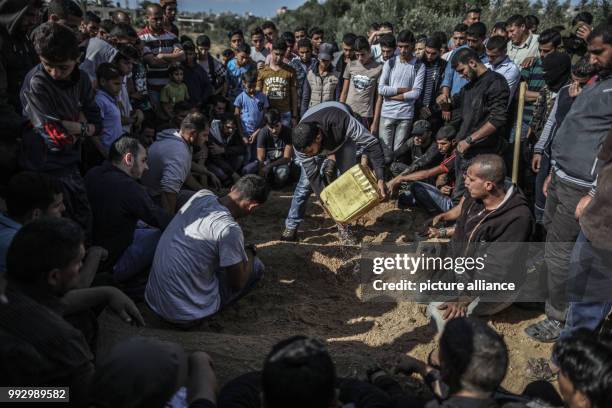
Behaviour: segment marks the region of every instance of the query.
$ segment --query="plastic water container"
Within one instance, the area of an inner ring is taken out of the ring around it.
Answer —
[[[343,223],[348,223],[360,217],[379,204],[382,200],[377,187],[377,182],[376,178],[369,167],[358,164],[351,168],[322,190],[320,197],[321,201],[331,216],[336,222]]]

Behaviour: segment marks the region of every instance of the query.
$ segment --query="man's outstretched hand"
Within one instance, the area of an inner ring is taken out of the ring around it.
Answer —
[[[378,189],[382,200],[384,201],[386,200],[388,196],[388,192],[386,183],[381,179],[382,180],[378,180]]]
[[[446,302],[438,306],[438,310],[444,310],[443,317],[444,320],[447,320],[459,317],[465,317],[467,314],[467,307],[469,303],[460,301],[456,302],[450,301],[452,302]]]

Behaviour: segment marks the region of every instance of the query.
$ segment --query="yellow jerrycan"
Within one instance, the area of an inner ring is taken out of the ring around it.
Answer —
[[[348,223],[360,217],[379,204],[382,200],[377,187],[377,181],[375,176],[368,166],[357,164],[344,173],[330,184],[324,188],[320,195],[320,200],[331,216],[336,222],[343,223]]]

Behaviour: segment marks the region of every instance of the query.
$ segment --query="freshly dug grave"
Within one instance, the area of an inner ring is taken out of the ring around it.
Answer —
[[[150,336],[183,344],[189,350],[204,350],[212,356],[221,383],[249,370],[259,369],[266,354],[275,342],[295,334],[304,334],[326,340],[341,376],[363,376],[366,369],[374,363],[381,363],[387,367],[401,355],[406,353],[424,360],[436,344],[435,330],[424,314],[423,306],[410,302],[362,302],[358,297],[359,276],[356,270],[361,249],[341,245],[337,239],[335,226],[318,205],[310,203],[307,218],[300,227],[300,243],[286,243],[278,240],[291,199],[291,191],[272,192],[267,203],[242,222],[246,242],[258,244],[258,254],[266,266],[265,277],[255,290],[235,305],[210,318],[200,328],[190,331],[177,331],[162,323],[141,305],[148,327],[139,329],[126,326],[113,316],[105,314],[102,318],[99,353],[103,353],[120,339],[133,335]],[[512,392],[521,392],[530,379],[525,375],[528,359],[534,357],[550,358],[551,346],[532,342],[523,332],[525,327],[542,318],[539,312],[530,312],[513,307],[489,320],[490,324],[505,337],[510,353],[510,367],[503,386]],[[381,204],[357,223],[355,233],[365,242],[410,242],[416,230],[421,228],[427,217],[418,211],[398,210],[392,202]],[[409,387],[415,387],[415,382],[399,377]]]

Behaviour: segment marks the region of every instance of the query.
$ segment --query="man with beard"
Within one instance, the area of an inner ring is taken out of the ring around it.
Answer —
[[[471,159],[479,154],[490,153],[500,154],[503,146],[502,137],[506,125],[508,113],[507,108],[510,91],[507,82],[503,76],[486,68],[480,59],[476,51],[470,48],[464,48],[457,51],[450,62],[454,70],[469,82],[461,90],[458,97],[453,98],[453,108],[451,124],[458,130],[456,139],[458,156],[456,163],[456,173],[460,175],[464,173]],[[464,192],[463,177],[457,177],[457,183],[454,193],[454,197],[460,197]]]
[[[552,342],[558,338],[566,318],[567,304],[566,298],[569,262],[573,244],[580,231],[580,226],[574,212],[581,214],[594,195],[599,165],[597,155],[612,124],[612,79],[610,75],[612,68],[612,25],[600,25],[587,38],[591,64],[598,70],[598,80],[583,88],[573,103],[569,112],[561,124],[552,143],[551,152],[552,171],[545,181],[543,190],[547,196],[544,218],[544,223],[547,233],[544,259],[548,270],[548,298],[546,302],[546,319],[530,326],[524,331],[533,339],[543,342]]]
[[[446,68],[447,62],[440,57],[440,51],[442,44],[438,38],[430,37],[425,41],[425,49],[422,61],[425,67],[425,75],[421,95],[417,103],[415,111],[420,119],[428,120],[432,126],[433,134],[439,129],[442,123],[441,112],[438,105],[435,102],[435,96],[438,95]]]
[[[93,242],[110,251],[105,265],[111,269],[116,282],[124,282],[144,271],[151,265],[157,244],[162,232],[173,216],[154,203],[138,181],[147,169],[147,151],[135,138],[123,137],[115,141],[110,148],[108,161],[90,170],[85,179],[87,193],[91,203],[93,216]],[[136,226],[140,220],[152,227]]]

